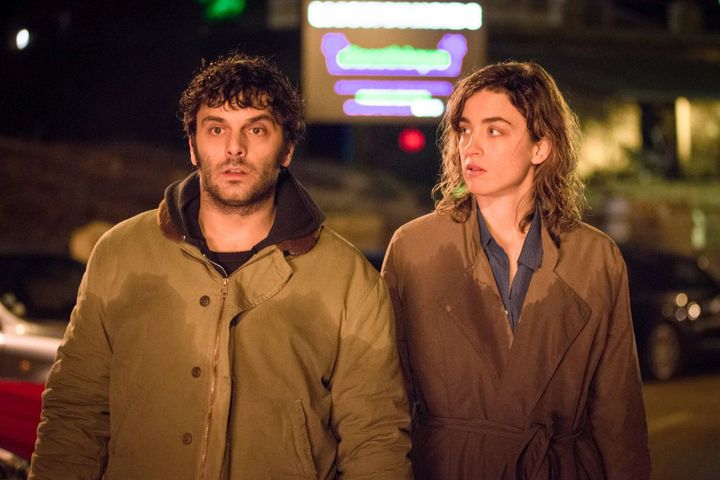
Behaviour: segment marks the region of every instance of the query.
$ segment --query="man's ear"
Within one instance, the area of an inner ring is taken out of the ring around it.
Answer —
[[[551,153],[552,147],[551,141],[547,138],[543,137],[533,145],[531,163],[535,165],[539,165],[545,161]]]
[[[194,138],[193,137],[189,137],[188,139],[188,143],[190,154],[191,161],[194,166],[197,166],[197,160],[195,156],[195,149],[193,143]]]
[[[279,165],[286,168],[290,165],[294,153],[295,145],[288,144],[285,148],[285,152],[283,154],[280,159]]]

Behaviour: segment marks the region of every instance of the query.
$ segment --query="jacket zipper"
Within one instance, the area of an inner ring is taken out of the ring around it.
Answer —
[[[204,428],[202,449],[201,451],[200,480],[205,480],[207,477],[207,461],[209,441],[209,433],[213,412],[216,385],[217,381],[217,372],[219,360],[219,347],[221,332],[221,327],[225,301],[227,296],[229,278],[226,271],[222,266],[208,258],[203,253],[203,258],[221,271],[223,276],[223,281],[221,287],[221,295],[222,299],[221,303],[219,316],[217,322],[215,341],[213,353],[212,375],[209,394],[209,409],[206,423]]]

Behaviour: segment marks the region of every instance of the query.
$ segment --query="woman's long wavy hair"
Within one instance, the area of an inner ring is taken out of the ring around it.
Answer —
[[[559,233],[573,229],[580,221],[585,206],[584,186],[577,173],[579,142],[579,130],[577,118],[570,109],[552,77],[538,64],[530,62],[506,62],[487,66],[476,71],[458,82],[448,101],[447,108],[439,129],[439,145],[442,156],[442,164],[439,182],[433,189],[436,211],[441,214],[449,213],[455,221],[462,222],[467,220],[471,211],[473,196],[467,189],[463,179],[459,147],[460,120],[466,100],[481,90],[506,93],[511,103],[526,119],[531,138],[536,141],[544,137],[550,141],[551,150],[547,159],[536,167],[531,193],[553,240],[559,245]],[[534,210],[530,209],[522,218],[519,226],[523,231],[530,223]]]

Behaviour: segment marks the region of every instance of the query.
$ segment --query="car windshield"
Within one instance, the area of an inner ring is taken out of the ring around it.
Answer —
[[[23,256],[0,258],[0,301],[5,308],[18,317],[30,320],[67,320],[75,303],[77,291],[84,270],[82,265],[68,258],[60,257]]]

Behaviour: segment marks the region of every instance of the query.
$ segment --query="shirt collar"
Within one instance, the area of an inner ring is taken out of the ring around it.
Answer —
[[[518,260],[518,262],[535,271],[540,266],[542,255],[541,219],[541,215],[536,207],[531,224]]]
[[[541,216],[536,206],[530,226],[519,257],[518,262],[533,270],[536,270],[540,266],[542,255]],[[484,250],[492,249],[496,246],[500,248],[492,236],[485,222],[480,209],[478,207],[477,212],[478,222],[480,230],[481,240],[481,244]]]
[[[491,242],[495,242],[487,227],[480,209],[478,207],[477,211],[478,223],[480,228],[481,240],[482,248],[486,248],[490,246]]]

